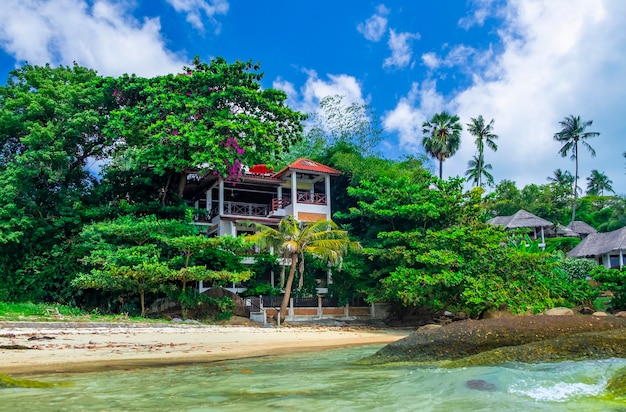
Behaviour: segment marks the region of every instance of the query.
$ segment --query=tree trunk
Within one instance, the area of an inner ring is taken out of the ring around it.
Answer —
[[[574,222],[576,213],[577,195],[577,191],[578,169],[578,156],[577,143],[576,141],[574,146],[575,160],[575,172],[574,179],[575,177],[574,184],[574,199],[572,207],[572,217],[571,222]]]
[[[185,171],[181,171],[180,174],[180,179],[178,183],[178,197],[182,199],[184,194],[184,190],[188,173]]]
[[[280,316],[283,321],[286,317],[286,311],[289,300],[290,299],[291,291],[295,275],[298,255],[297,253],[293,253],[291,258],[292,260],[290,270],[285,288],[284,296],[281,304],[280,311]]]
[[[141,316],[144,317],[145,317],[145,293],[144,289],[140,289],[139,293],[140,295],[141,312]]]
[[[439,159],[439,178],[442,179],[442,170],[443,160],[441,159]]]

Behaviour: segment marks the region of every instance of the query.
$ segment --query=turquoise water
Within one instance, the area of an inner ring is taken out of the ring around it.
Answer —
[[[354,361],[374,353],[381,346],[366,346],[311,353],[225,361],[193,365],[74,374],[34,375],[28,378],[54,382],[69,382],[70,386],[45,389],[0,388],[0,411],[234,411],[519,411],[626,411],[626,402],[608,401],[602,396],[608,377],[626,364],[625,359],[529,365],[512,364],[504,366],[451,369],[407,367],[379,367],[352,365]],[[467,381],[481,381],[484,390],[470,389]]]

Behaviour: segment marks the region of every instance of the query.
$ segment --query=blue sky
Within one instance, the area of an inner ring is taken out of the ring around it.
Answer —
[[[421,153],[421,123],[443,110],[459,115],[463,125],[479,115],[495,120],[495,132],[500,136],[498,152],[484,154],[496,181],[511,179],[521,186],[531,183],[543,184],[556,168],[573,171],[574,162],[556,155],[560,145],[552,139],[561,119],[571,114],[594,122],[590,130],[602,133],[588,142],[597,150],[595,159],[582,149],[580,156],[580,185],[586,189],[586,178],[593,168],[607,174],[618,194],[626,194],[626,160],[622,155],[626,146],[626,0],[449,0],[427,1],[307,0],[295,1],[169,0],[3,0],[0,10],[0,81],[4,82],[10,70],[27,61],[32,64],[70,65],[75,61],[104,75],[131,73],[146,76],[180,71],[196,54],[205,60],[219,55],[232,62],[238,59],[259,62],[264,73],[263,86],[284,89],[288,94],[290,107],[308,113],[315,111],[322,97],[339,94],[345,96],[343,101],[370,104],[384,129],[384,140],[379,151],[390,157]],[[464,130],[460,151],[444,163],[444,177],[464,174],[468,162],[475,153],[473,138]]]

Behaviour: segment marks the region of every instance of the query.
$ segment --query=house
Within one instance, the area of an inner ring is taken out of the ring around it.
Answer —
[[[567,229],[571,230],[573,232],[582,239],[593,233],[597,233],[597,230],[585,222],[583,221],[573,221],[567,225]]]
[[[331,177],[340,175],[340,171],[308,159],[300,158],[277,172],[265,165],[255,165],[246,170],[241,179],[237,181],[227,181],[219,176],[210,174],[206,176],[190,175],[185,188],[184,197],[188,203],[200,211],[195,218],[195,223],[203,228],[206,236],[236,236],[249,233],[253,230],[247,222],[261,223],[268,226],[277,227],[280,221],[290,215],[295,217],[299,222],[308,222],[331,218]],[[201,282],[200,291],[208,290]],[[242,291],[234,287],[229,289],[235,292]],[[275,283],[273,278],[269,281],[274,287]],[[253,258],[248,258],[246,263],[251,263]]]
[[[236,236],[252,232],[248,222],[257,222],[268,226],[277,227],[280,221],[291,215],[301,222],[308,222],[331,218],[331,177],[341,175],[340,171],[308,159],[300,158],[277,172],[265,165],[255,165],[246,170],[241,179],[237,181],[227,181],[216,175],[189,175],[183,198],[200,212],[195,217],[196,225],[202,226],[207,236]],[[318,279],[317,297],[291,299],[287,320],[334,318],[350,319],[359,318],[384,318],[388,310],[388,304],[353,305],[337,306],[337,299],[324,296],[328,291],[327,285],[331,283],[331,273],[329,269],[325,279]],[[263,318],[276,315],[275,306],[281,306],[269,297],[248,297],[244,301],[251,311],[251,318],[256,309],[261,311],[256,313]],[[227,290],[238,293],[246,289],[233,286]],[[199,291],[205,292],[210,289],[200,282]],[[273,286],[277,286],[273,273],[268,281]],[[243,263],[252,263],[254,257],[245,258]],[[287,265],[291,262],[287,259],[281,263]]]
[[[228,235],[236,236],[251,230],[240,223],[247,222],[256,222],[275,227],[280,220],[289,215],[294,216],[298,221],[305,222],[331,218],[331,205],[330,201],[331,177],[340,175],[340,171],[308,159],[300,158],[276,173],[265,165],[254,165],[244,173],[240,181],[227,181],[216,175],[200,176],[190,174],[185,190],[184,197],[190,205],[206,212],[196,216],[196,224],[204,226],[206,234],[219,236]]]
[[[576,258],[590,258],[595,260],[606,268],[617,268],[622,269],[626,263],[626,227],[614,231],[603,233],[590,233],[574,248],[567,254],[567,257]]]
[[[545,246],[545,233],[547,229],[553,227],[552,223],[533,214],[521,209],[512,216],[500,216],[493,218],[488,221],[489,224],[500,225],[507,229],[516,229],[525,228],[529,230],[529,234],[532,239],[541,239],[541,243],[540,246]]]

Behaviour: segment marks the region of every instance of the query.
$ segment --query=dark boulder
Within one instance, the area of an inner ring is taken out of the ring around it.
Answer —
[[[626,358],[626,335],[623,330],[610,330],[607,331],[580,333],[530,343],[518,346],[507,346],[491,350],[449,362],[442,366],[451,368],[477,366],[490,366],[514,362],[528,363],[555,362],[571,360],[593,360],[613,358]]]
[[[626,326],[626,318],[584,316],[580,315],[564,316],[553,316],[537,315],[454,322],[438,329],[420,330],[398,341],[385,346],[373,355],[358,362],[362,364],[406,363],[432,363],[463,358],[499,348],[524,345],[575,334],[616,330],[623,330]]]

